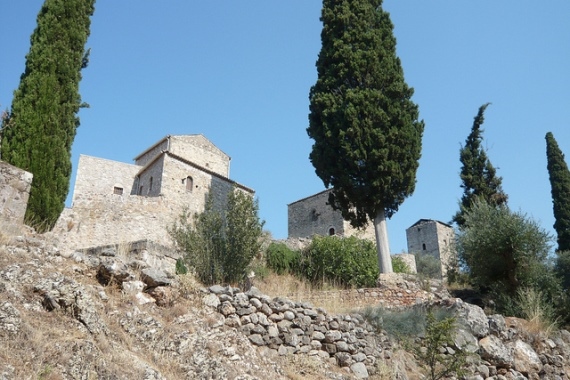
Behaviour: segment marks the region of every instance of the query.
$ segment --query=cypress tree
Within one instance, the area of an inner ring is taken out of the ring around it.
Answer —
[[[560,149],[552,133],[548,132],[545,137],[546,139],[547,167],[550,181],[553,206],[553,211],[555,219],[554,228],[557,234],[558,251],[570,251],[570,172],[565,161],[564,155]]]
[[[37,18],[37,26],[31,37],[31,46],[26,58],[25,70],[21,77],[18,89],[14,93],[11,109],[2,120],[1,159],[30,172],[34,175],[26,216],[27,223],[33,225],[41,232],[52,228],[63,209],[65,200],[68,193],[71,171],[71,148],[79,124],[78,111],[83,105],[78,91],[82,68],[86,67],[88,56],[84,47],[90,32],[90,17],[94,11],[94,0],[45,0]]]
[[[323,0],[321,19],[323,26],[321,35],[322,47],[317,62],[318,79],[310,91],[310,108],[308,134],[314,141],[310,157],[316,172],[327,188],[333,187],[329,200],[333,208],[340,210],[344,218],[356,227],[363,227],[370,220],[374,221],[380,269],[382,273],[392,273],[386,222],[398,209],[400,205],[415,189],[415,177],[419,162],[424,123],[418,120],[419,114],[418,107],[411,100],[414,90],[406,85],[400,61],[396,54],[396,40],[393,34],[393,26],[388,13],[382,10],[382,0]]]
[[[490,103],[486,103],[480,107],[476,116],[470,133],[466,140],[465,144],[460,150],[460,160],[462,164],[460,175],[464,192],[461,199],[460,209],[452,219],[461,229],[464,225],[465,221],[465,214],[471,207],[476,200],[483,201],[494,206],[498,206],[506,203],[508,198],[502,189],[502,178],[496,174],[496,170],[491,163],[485,151],[481,146],[483,130],[481,127],[484,121],[484,112]]]

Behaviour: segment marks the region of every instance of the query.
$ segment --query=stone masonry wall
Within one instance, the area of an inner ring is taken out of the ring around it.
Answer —
[[[148,149],[135,158],[135,164],[141,166],[141,167],[146,165],[163,151],[168,149],[169,142],[168,138],[164,138]]]
[[[193,162],[202,167],[212,171],[224,177],[229,178],[229,173],[230,157],[223,152],[202,135],[183,135],[179,136],[171,136],[171,140],[169,149],[172,153],[184,158],[189,161]]]
[[[328,203],[329,189],[311,196],[292,203],[288,205],[288,238],[306,238],[315,235],[320,235],[325,236],[330,235],[331,228],[334,229],[334,234],[341,236],[356,236],[363,238],[374,240],[374,229],[371,223],[364,229],[360,230],[353,228],[349,222],[344,221],[340,211],[335,211]]]
[[[136,189],[133,189],[134,179],[140,168],[140,166],[84,155],[80,155],[73,195],[72,204],[87,202],[113,193],[115,187],[119,187],[123,188],[123,194],[129,194],[136,193]]]
[[[454,253],[454,240],[455,234],[453,228],[434,220],[422,220],[406,230],[408,246],[408,252],[412,254],[431,255],[439,259],[442,264],[442,275],[445,275],[449,262],[450,258]]]
[[[228,194],[233,188],[232,182],[201,172],[165,155],[165,163],[164,170],[166,179],[163,188],[175,185],[184,190],[177,193],[172,191],[165,195],[153,197],[148,196],[105,194],[89,197],[84,196],[78,197],[72,208],[65,208],[52,232],[60,239],[60,249],[67,251],[101,245],[102,240],[109,245],[147,239],[163,245],[170,246],[172,242],[167,230],[179,217],[184,209],[192,213],[203,211],[208,192],[211,188],[215,204],[224,204]],[[191,193],[185,193],[185,187],[179,179],[191,173],[198,187]]]
[[[165,155],[163,154],[149,165],[144,172],[141,173],[138,179],[138,191],[135,193],[139,195],[150,196],[158,196],[162,194],[162,188],[163,166],[165,158]]]
[[[8,229],[16,229],[23,224],[33,176],[32,174],[0,160],[0,227],[3,232],[9,232]]]

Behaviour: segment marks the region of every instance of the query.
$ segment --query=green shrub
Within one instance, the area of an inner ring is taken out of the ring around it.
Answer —
[[[392,262],[393,272],[398,273],[411,273],[411,271],[409,267],[405,261],[400,257],[392,257]]]
[[[268,247],[266,251],[266,264],[269,269],[280,275],[288,273],[293,274],[297,272],[299,265],[300,253],[289,248],[286,244],[282,243],[272,242]]]
[[[180,258],[176,260],[175,271],[176,274],[187,274],[188,270],[185,264],[184,265],[184,260],[181,258]]]
[[[425,364],[428,368],[428,379],[435,380],[446,378],[453,375],[460,378],[465,374],[464,368],[467,362],[467,353],[457,347],[450,353],[443,353],[440,351],[442,347],[454,347],[453,336],[456,326],[456,322],[454,317],[439,319],[430,311],[426,314],[425,327],[425,334],[420,344],[416,344],[413,349],[415,355],[421,363]]]
[[[361,312],[366,321],[375,327],[377,331],[385,330],[390,336],[403,341],[404,346],[414,353],[420,362],[428,366],[428,378],[434,380],[442,379],[447,376],[454,375],[461,377],[464,373],[463,369],[466,364],[467,353],[458,348],[454,348],[454,353],[442,354],[440,350],[444,346],[454,347],[453,336],[455,329],[455,319],[449,310],[441,308],[426,309],[422,304],[408,308],[397,310],[388,310],[380,307],[368,308]]]
[[[353,237],[343,238],[335,236],[320,237],[316,235],[310,245],[302,252],[299,269],[300,274],[314,284],[332,283],[348,287],[374,287],[379,273],[376,249],[374,244],[368,240]]]
[[[548,252],[550,248],[551,236],[535,221],[522,212],[514,212],[505,206],[495,207],[483,202],[476,202],[465,215],[465,225],[458,235],[458,253],[463,267],[467,268],[471,283],[481,288],[493,287],[513,298],[518,288],[523,287],[533,286],[532,282],[539,282],[542,275],[546,268]]]
[[[366,320],[379,331],[384,330],[391,336],[400,339],[404,339],[412,337],[422,336],[425,332],[428,311],[422,304],[402,309],[386,309],[382,307],[370,307],[365,309],[361,313]],[[437,320],[440,320],[451,317],[450,311],[442,308],[432,308],[431,312]]]
[[[193,269],[199,280],[207,285],[219,283],[238,283],[245,278],[247,268],[260,250],[263,223],[258,216],[258,202],[249,195],[237,189],[228,193],[225,205],[214,207],[214,202],[211,194],[208,195],[204,211],[192,215],[185,211],[168,231],[178,247],[185,252],[184,264]]]
[[[417,273],[424,276],[429,278],[440,279],[441,277],[441,263],[439,259],[429,254],[415,254],[416,264]]]

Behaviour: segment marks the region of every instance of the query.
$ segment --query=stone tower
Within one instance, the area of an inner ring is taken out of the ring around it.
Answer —
[[[444,278],[451,263],[451,259],[455,256],[455,233],[451,225],[436,220],[426,219],[421,219],[406,230],[408,248],[408,252],[412,254],[426,255],[430,255],[440,260],[442,269],[442,275]]]

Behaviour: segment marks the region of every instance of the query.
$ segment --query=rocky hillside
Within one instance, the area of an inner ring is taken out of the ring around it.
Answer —
[[[130,257],[119,249],[109,249],[96,255],[78,252],[68,257],[61,256],[54,239],[30,233],[24,236],[0,238],[0,379],[345,379],[361,378],[380,379],[421,379],[425,368],[393,338],[365,321],[360,314],[334,315],[307,302],[296,302],[280,297],[269,297],[254,287],[243,292],[236,288],[217,286],[205,289],[189,276],[173,276],[160,267],[153,267],[153,261]],[[440,348],[441,355],[452,355],[460,349],[469,351],[466,379],[570,379],[570,333],[563,330],[547,334],[532,330],[530,322],[498,315],[486,316],[481,308],[450,298],[437,300],[438,306],[454,312],[459,323],[453,344]],[[408,281],[396,281],[392,286],[403,288],[418,286]],[[422,341],[419,336],[415,341],[420,346]]]

